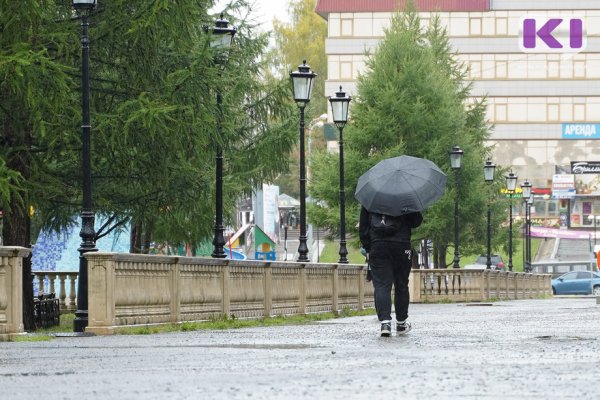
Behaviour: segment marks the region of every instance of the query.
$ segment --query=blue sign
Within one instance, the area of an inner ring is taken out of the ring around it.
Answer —
[[[562,139],[596,139],[600,138],[600,124],[562,124]]]

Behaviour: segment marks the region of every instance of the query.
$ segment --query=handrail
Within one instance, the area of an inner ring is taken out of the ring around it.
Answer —
[[[78,276],[78,272],[44,271],[32,271],[32,278],[34,281],[34,288],[37,283],[38,292],[57,293],[57,297],[59,300],[61,313],[69,313],[76,310],[76,283]],[[56,282],[58,279],[58,294],[56,291]]]

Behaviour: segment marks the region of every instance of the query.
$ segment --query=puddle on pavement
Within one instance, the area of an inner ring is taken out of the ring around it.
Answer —
[[[547,335],[544,335],[540,336],[536,336],[535,339],[547,341],[555,341],[559,342],[568,341],[594,341],[597,339],[595,338],[588,338],[573,336],[559,336]]]
[[[268,349],[266,350],[275,349],[290,349],[294,350],[297,349],[320,348],[324,346],[319,346],[304,344],[209,344],[205,345],[197,345],[193,347],[216,348],[224,348],[247,349]]]

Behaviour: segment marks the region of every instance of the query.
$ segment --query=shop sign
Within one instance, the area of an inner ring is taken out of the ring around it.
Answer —
[[[571,170],[573,174],[600,174],[600,161],[575,161],[571,163]]]
[[[562,139],[595,139],[600,138],[600,124],[562,124]]]
[[[565,199],[570,198],[574,198],[576,193],[574,175],[570,174],[561,174],[559,175],[553,175],[552,190],[552,195],[554,198]]]

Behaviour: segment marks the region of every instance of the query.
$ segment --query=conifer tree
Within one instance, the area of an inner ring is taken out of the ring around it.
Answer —
[[[432,240],[440,257],[436,261],[437,266],[444,267],[446,249],[452,242],[454,227],[454,195],[460,198],[461,230],[461,253],[473,243],[471,251],[484,245],[480,238],[485,238],[485,211],[488,189],[484,185],[482,167],[491,150],[484,145],[491,129],[485,120],[485,103],[469,101],[469,85],[465,80],[465,67],[456,60],[448,43],[448,39],[437,18],[433,18],[427,27],[423,27],[417,13],[409,10],[394,15],[383,39],[373,54],[368,56],[366,72],[358,78],[356,94],[351,103],[350,122],[344,132],[345,146],[345,173],[348,230],[355,228],[359,213],[359,205],[353,197],[358,177],[382,159],[403,155],[425,158],[433,161],[448,174],[447,193],[433,206],[425,212],[424,224],[415,233],[413,240],[426,239]],[[338,173],[338,155],[322,154],[315,163],[313,184],[310,188],[311,196],[327,206],[312,206],[309,214],[317,224],[337,231],[339,226]],[[464,150],[463,164],[459,174],[460,184],[456,194],[455,177],[449,165],[449,152],[455,144]]]

